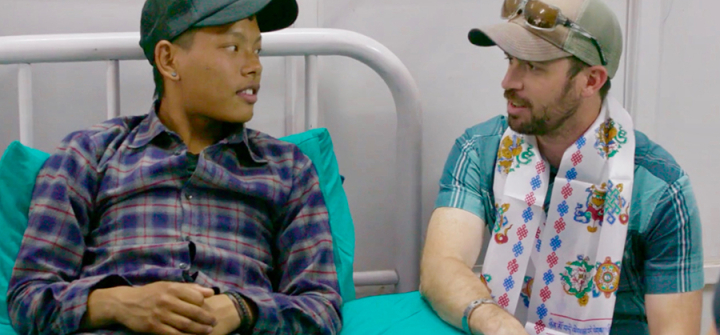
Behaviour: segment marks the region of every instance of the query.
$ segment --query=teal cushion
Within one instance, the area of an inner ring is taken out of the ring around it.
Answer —
[[[280,139],[297,145],[304,154],[308,156],[313,163],[319,176],[321,189],[328,209],[333,243],[334,258],[340,286],[340,292],[344,302],[349,302],[355,299],[355,292],[353,278],[353,267],[355,240],[354,228],[347,198],[342,185],[342,178],[340,174],[331,138],[327,128],[317,128],[308,131],[284,137]]]
[[[0,334],[7,335],[15,335],[17,334],[10,324],[0,323]]]
[[[375,296],[358,299],[343,305],[341,313],[343,317],[343,327],[340,335],[373,335],[377,334],[396,335],[424,334],[445,335],[460,335],[464,333],[440,319],[418,292],[414,291],[406,293]]]
[[[7,308],[6,294],[10,278],[27,223],[29,207],[36,177],[38,173],[49,154],[24,146],[16,141],[10,144],[0,159],[0,229],[3,233],[3,243],[0,243],[0,334],[12,334]]]

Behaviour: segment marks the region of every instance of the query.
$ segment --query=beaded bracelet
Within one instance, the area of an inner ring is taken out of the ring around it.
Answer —
[[[249,308],[242,295],[238,293],[234,292],[226,292],[225,294],[229,296],[233,302],[239,316],[240,316],[241,320],[240,326],[238,327],[238,331],[242,333],[250,332],[252,325],[251,314]]]

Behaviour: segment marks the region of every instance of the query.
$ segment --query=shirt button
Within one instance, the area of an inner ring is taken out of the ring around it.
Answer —
[[[179,267],[182,270],[186,270],[188,269],[188,265],[185,263],[181,263],[180,262]]]
[[[193,196],[190,194],[186,194],[186,199],[191,200],[192,200]]]

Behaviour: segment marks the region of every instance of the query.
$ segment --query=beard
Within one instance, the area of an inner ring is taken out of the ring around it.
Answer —
[[[519,98],[514,90],[506,90],[504,94],[505,98],[509,101],[518,102],[530,110],[530,120],[522,123],[519,117],[511,115],[508,116],[508,125],[514,131],[521,134],[538,136],[551,135],[558,132],[567,121],[576,113],[579,108],[581,99],[576,93],[572,84],[572,80],[567,80],[562,93],[557,99],[548,105],[535,107],[530,101]]]

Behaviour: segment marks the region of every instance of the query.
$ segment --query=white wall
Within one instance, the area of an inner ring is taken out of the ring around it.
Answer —
[[[713,152],[719,148],[720,140],[715,137],[720,126],[720,102],[717,95],[720,90],[720,66],[717,62],[720,57],[720,23],[713,14],[720,11],[720,3],[711,0],[675,1],[663,0],[663,8],[669,8],[663,18],[661,63],[659,68],[660,82],[655,136],[658,142],[671,152],[692,178],[702,215],[705,232],[704,248],[707,261],[716,264],[720,261],[720,247],[713,238],[720,236],[720,226],[718,220],[720,209],[715,203],[720,187],[720,178],[717,174],[717,165],[720,160]]]
[[[720,9],[720,3],[713,0],[678,1],[674,0],[650,1],[642,0],[640,32],[643,49],[639,52],[639,75],[638,100],[642,102],[634,106],[639,128],[647,132],[657,142],[669,151],[690,175],[703,223],[703,244],[705,256],[706,288],[704,294],[703,335],[711,321],[711,301],[713,294],[713,287],[719,276],[718,268],[720,263],[720,245],[714,243],[720,234],[720,226],[717,219],[720,215],[720,208],[714,202],[717,197],[720,181],[715,168],[720,160],[714,153],[719,147],[720,141],[714,137],[720,124],[720,102],[717,98],[717,93],[720,89],[720,66],[717,62],[720,57],[720,23],[714,17]]]
[[[423,222],[427,223],[437,192],[437,182],[447,154],[455,139],[468,127],[505,111],[500,84],[506,64],[497,48],[482,49],[467,43],[466,33],[471,28],[499,21],[499,1],[457,0],[301,0],[301,15],[296,27],[324,27],[348,29],[367,35],[381,42],[400,57],[412,73],[420,88],[423,108]],[[715,220],[720,214],[720,207],[713,204],[720,181],[713,168],[720,160],[714,153],[719,141],[711,137],[720,125],[720,104],[715,95],[720,89],[720,23],[715,19],[720,3],[712,0],[674,1],[668,0],[607,0],[622,22],[626,22],[628,1],[640,3],[638,42],[641,46],[628,83],[624,66],[613,81],[612,95],[628,102],[628,107],[635,116],[638,127],[671,152],[692,177],[704,224],[706,262],[711,265],[720,262],[720,247],[711,243],[719,228]],[[393,182],[395,118],[391,95],[380,78],[362,64],[340,57],[320,58],[321,76],[320,99],[321,125],[329,128],[333,137],[356,225],[357,251],[356,270],[393,268],[394,241],[403,237],[395,236],[387,221],[393,210],[392,193],[385,187]],[[40,149],[51,150],[66,133],[103,120],[105,107],[104,64],[35,64],[34,85],[36,130],[35,141]],[[142,0],[0,0],[0,35],[126,31],[138,31]],[[280,58],[266,58],[263,85],[252,126],[276,136],[283,135],[284,86],[285,62]],[[145,61],[121,63],[122,115],[147,113],[153,88],[150,66]],[[0,152],[17,136],[17,72],[15,66],[0,66]],[[294,105],[300,109],[303,103],[299,98]],[[298,62],[298,73],[302,75],[302,62]],[[625,95],[626,85],[630,90],[630,96]]]

